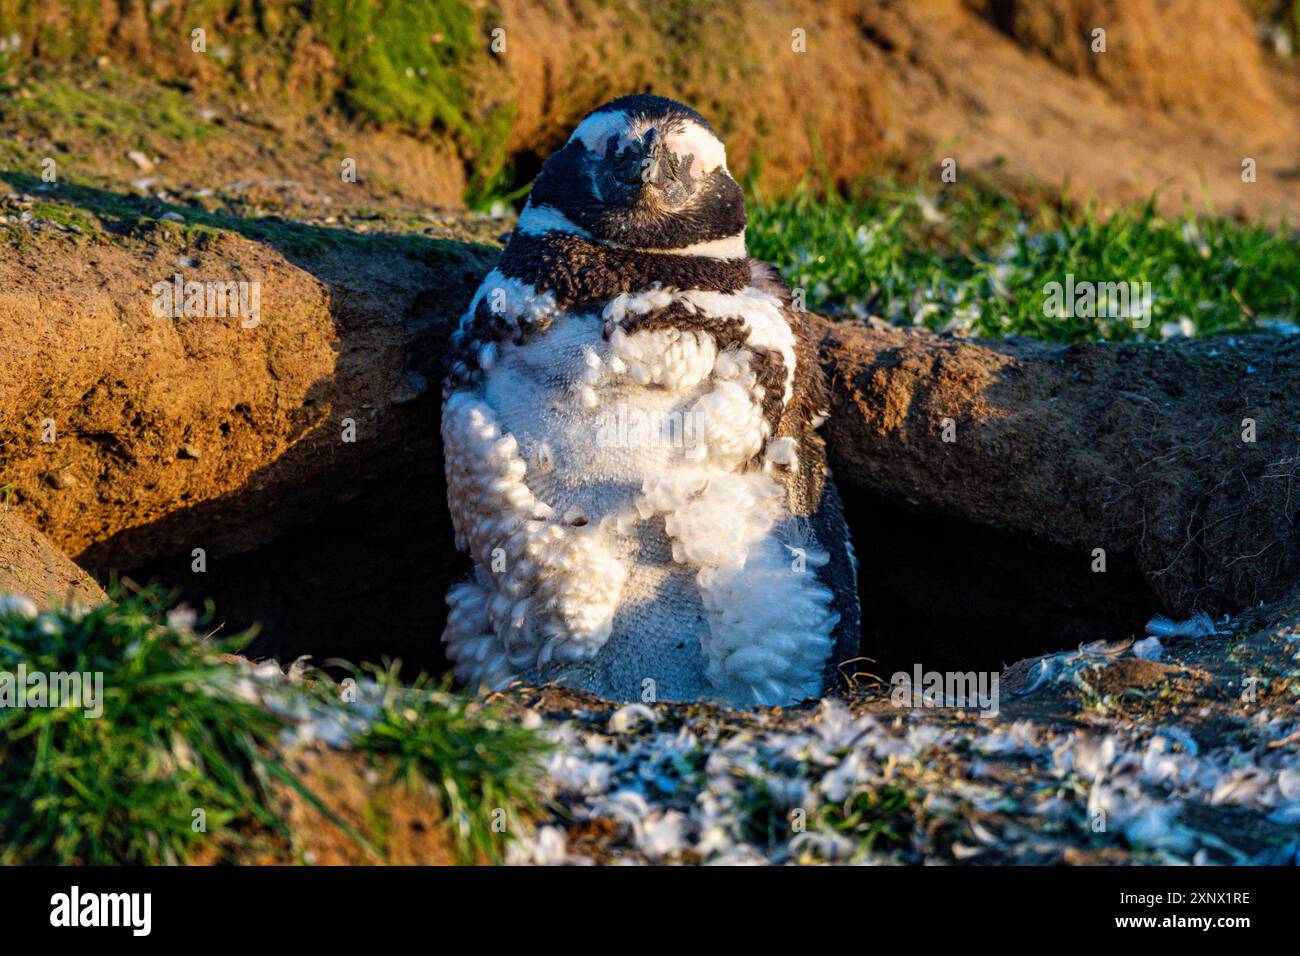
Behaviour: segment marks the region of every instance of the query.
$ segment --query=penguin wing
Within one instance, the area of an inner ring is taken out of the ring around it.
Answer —
[[[774,476],[786,487],[789,510],[800,517],[816,513],[821,505],[828,472],[825,441],[817,430],[829,413],[829,391],[818,357],[818,343],[806,313],[796,308],[789,290],[775,268],[760,260],[751,259],[752,285],[779,300],[782,316],[795,335],[793,384],[788,399],[778,394],[779,405],[769,415],[775,440],[786,439],[793,443],[792,453],[785,456],[786,464],[773,470]]]
[[[839,691],[851,683],[846,665],[859,654],[861,612],[858,591],[858,567],[842,499],[829,470],[825,442],[817,429],[829,414],[830,390],[818,358],[819,344],[814,326],[806,312],[795,307],[790,293],[775,268],[753,259],[754,286],[780,299],[783,316],[795,335],[795,367],[790,398],[783,403],[774,430],[775,437],[794,440],[794,467],[774,467],[772,475],[786,487],[789,510],[797,516],[805,516],[817,545],[827,553],[829,560],[817,570],[818,579],[834,593],[833,608],[839,617],[832,635],[834,644],[823,670],[824,692]]]
[[[808,520],[817,542],[830,558],[825,565],[817,568],[817,576],[833,593],[833,608],[839,617],[832,635],[834,645],[823,670],[823,687],[826,692],[842,690],[851,683],[852,668],[844,665],[859,656],[861,637],[861,613],[858,589],[858,565],[841,499],[834,481],[828,475],[819,508]]]

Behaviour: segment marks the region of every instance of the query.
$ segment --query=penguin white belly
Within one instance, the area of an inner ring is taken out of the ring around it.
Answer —
[[[524,482],[566,524],[583,521],[592,526],[607,525],[606,540],[629,570],[607,644],[592,658],[574,663],[555,663],[539,668],[536,676],[625,699],[640,699],[650,687],[657,699],[695,700],[717,693],[707,679],[701,642],[708,628],[693,568],[673,561],[673,547],[659,514],[619,527],[619,514],[633,508],[647,478],[668,475],[681,468],[684,452],[702,439],[684,408],[698,388],[678,389],[640,385],[628,377],[608,374],[612,351],[599,316],[577,314],[558,319],[545,336],[519,347],[504,347],[496,366],[484,377],[483,398],[496,414],[502,430],[514,436],[528,469]],[[597,404],[583,401],[583,388],[593,389]]]
[[[604,322],[593,314],[559,316],[545,336],[520,346],[504,346],[485,372],[481,399],[507,442],[529,497],[545,505],[549,522],[529,522],[568,550],[534,574],[551,596],[515,612],[513,664],[528,659],[517,649],[546,644],[519,676],[566,683],[623,699],[694,699],[720,695],[737,703],[784,703],[817,694],[835,620],[830,594],[811,571],[826,558],[784,506],[784,491],[766,472],[745,468],[762,447],[764,433],[743,350],[719,357],[708,333],[670,329],[602,337]],[[500,607],[490,627],[498,631],[517,586],[489,584]],[[561,621],[538,625],[537,615],[558,613]]]

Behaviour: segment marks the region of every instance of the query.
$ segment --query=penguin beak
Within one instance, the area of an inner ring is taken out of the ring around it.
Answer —
[[[675,192],[683,188],[689,188],[689,173],[691,157],[679,157],[668,149],[658,128],[652,127],[644,132],[638,141],[627,146],[618,158],[618,178],[627,185],[658,192],[669,191]]]
[[[662,186],[665,175],[665,155],[667,151],[664,145],[663,140],[657,129],[652,127],[644,134],[641,145],[641,177],[644,184],[655,186]]]
[[[617,174],[619,179],[627,185],[638,187],[656,182],[662,178],[665,149],[662,137],[656,128],[651,127],[643,133],[639,139],[624,146],[617,156]]]
[[[682,155],[673,152],[660,129],[651,125],[630,141],[611,140],[598,170],[597,200],[619,208],[674,212],[687,206],[695,195],[698,181],[691,171],[694,158],[690,153]]]

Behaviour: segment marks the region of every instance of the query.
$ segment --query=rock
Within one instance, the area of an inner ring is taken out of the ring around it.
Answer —
[[[77,484],[77,479],[74,475],[66,471],[58,471],[49,474],[45,477],[49,485],[56,490],[64,490]]]
[[[38,615],[39,610],[35,602],[25,595],[6,593],[0,593],[0,616],[12,616],[31,621]]]
[[[392,395],[392,404],[397,405],[405,404],[415,400],[428,391],[429,385],[427,379],[417,371],[409,371],[404,373]]]
[[[140,171],[147,173],[153,171],[155,167],[155,163],[144,154],[137,150],[128,150],[125,157],[132,162]]]

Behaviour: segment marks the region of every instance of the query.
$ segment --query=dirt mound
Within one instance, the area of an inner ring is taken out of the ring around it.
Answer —
[[[1154,193],[1163,209],[1210,208],[1217,212],[1275,219],[1300,212],[1294,180],[1300,173],[1300,116],[1294,108],[1295,71],[1265,68],[1242,19],[1223,13],[1222,31],[1197,42],[1237,52],[1247,77],[1265,72],[1278,91],[1269,106],[1250,106],[1251,89],[1262,104],[1268,93],[1248,84],[1239,102],[1235,86],[1226,85],[1213,106],[1208,99],[1215,84],[1184,63],[1188,26],[1177,5],[1132,5],[1145,11],[1142,29],[1129,29],[1128,12],[1107,31],[1108,53],[1096,54],[1106,65],[1079,60],[1065,69],[1042,54],[1029,39],[1022,44],[957,0],[925,0],[919,3],[881,4],[862,14],[862,23],[885,52],[885,80],[891,124],[906,142],[905,154],[955,158],[958,171],[980,170],[1003,181],[1061,186],[1075,199],[1099,198],[1104,206],[1147,199]],[[1162,102],[1202,103],[1201,108],[1157,107],[1120,91],[1129,87],[1161,90]],[[1160,73],[1125,61],[1153,45],[1159,48]],[[1014,14],[1034,4],[989,4],[990,8],[1007,11],[1013,28],[1029,31]],[[1242,181],[1242,162],[1247,156],[1256,160],[1257,181]],[[1101,83],[1087,67],[1107,72]],[[1178,90],[1184,82],[1191,84],[1186,97]]]
[[[436,283],[468,295],[484,261],[469,247],[418,237],[378,237],[359,258],[361,238],[337,229],[290,226],[258,241],[231,231],[192,231],[166,221],[150,220],[137,239],[111,243],[64,233],[17,249],[0,264],[0,328],[7,358],[0,365],[0,436],[9,480],[23,505],[72,554],[171,512],[291,480],[304,460],[367,458],[386,412],[423,395],[437,368],[411,354],[415,342],[437,338],[461,302],[443,299],[415,304],[420,291]],[[211,294],[234,277],[258,287],[258,314],[236,314],[233,295],[228,314],[202,314]],[[161,293],[170,295],[178,277],[200,287],[197,315],[179,295],[169,299],[182,314],[156,312]],[[214,513],[210,536],[238,548],[239,524]],[[233,500],[225,517],[257,508]],[[91,190],[80,195],[91,209],[101,199]],[[203,546],[192,532],[174,545]],[[161,539],[142,549],[157,554]]]
[[[1063,546],[1071,553],[1080,577],[1107,580],[1135,566],[1166,609],[1181,616],[1195,610],[1232,611],[1286,595],[1300,576],[1300,538],[1295,532],[1300,503],[1290,492],[1297,474],[1295,384],[1300,378],[1300,341],[1268,338],[1192,341],[1173,346],[1055,345],[1027,342],[944,341],[929,334],[841,323],[828,327],[825,345],[833,374],[828,443],[839,480],[850,489],[909,505],[923,514],[939,513]],[[1096,571],[1096,548],[1105,550],[1104,570]]]
[[[96,582],[41,534],[13,513],[0,506],[0,594],[21,594],[30,597],[42,607],[73,600],[91,606],[104,599],[105,594]]]
[[[1238,4],[1216,0],[1135,0],[971,0],[970,5],[1024,48],[1039,53],[1072,76],[1094,79],[1116,100],[1194,119],[1213,117],[1219,122],[1263,133],[1277,130],[1277,118],[1286,111],[1271,80],[1250,18]],[[1104,30],[1104,52],[1094,52],[1094,30]]]
[[[225,229],[153,219],[121,197],[90,190],[64,190],[86,213],[81,234],[36,227],[0,261],[0,468],[17,509],[55,537],[58,546],[101,575],[116,569],[182,588],[196,603],[215,595],[231,629],[258,622],[311,639],[310,654],[359,656],[348,635],[374,631],[375,609],[362,595],[389,607],[384,626],[400,637],[388,652],[435,667],[443,590],[460,568],[439,551],[448,540],[436,408],[442,342],[490,261],[482,248],[416,235],[360,236],[342,229],[198,217]],[[154,314],[158,288],[174,284],[177,274],[187,283],[257,282],[260,320],[252,324],[239,314]],[[93,231],[92,224],[115,225],[133,209],[129,235]],[[395,595],[432,589],[429,601],[397,601]],[[245,556],[266,545],[257,562]],[[422,544],[398,543],[414,534]]]

